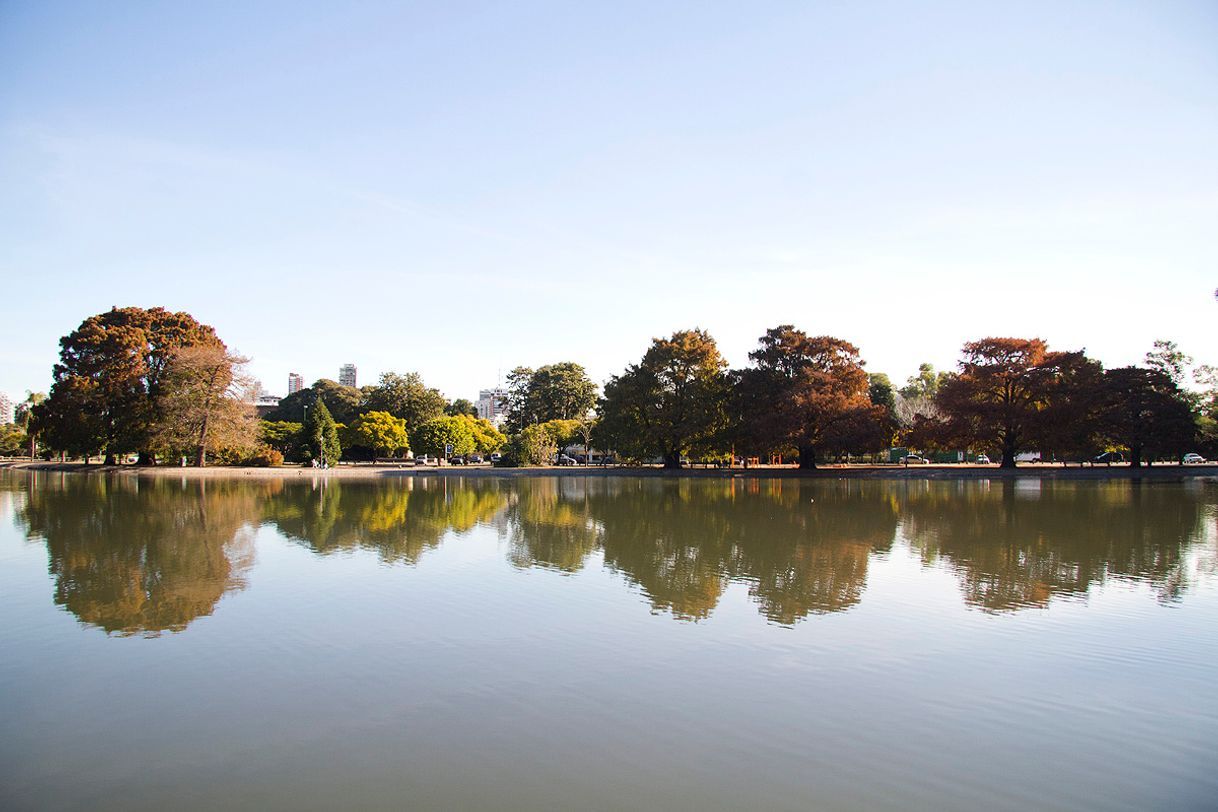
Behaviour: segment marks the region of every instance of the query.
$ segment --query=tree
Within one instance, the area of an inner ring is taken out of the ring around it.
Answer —
[[[923,362],[919,366],[917,375],[908,378],[905,386],[899,390],[899,394],[906,399],[917,399],[921,398],[932,399],[936,396],[939,387],[948,376],[946,372],[936,372],[932,364]]]
[[[459,416],[440,416],[425,423],[412,433],[412,446],[414,451],[445,458],[451,455],[463,456],[474,452],[475,446],[474,433],[469,420]],[[446,449],[447,445],[452,447],[451,453]]]
[[[319,379],[310,387],[304,388],[281,399],[278,407],[265,416],[271,421],[303,422],[307,411],[312,409],[320,398],[325,400],[333,418],[340,423],[351,423],[364,409],[365,393],[361,389],[345,386],[328,379]]]
[[[438,390],[426,386],[418,373],[400,374],[390,372],[382,374],[378,384],[367,393],[364,408],[370,411],[384,411],[405,420],[407,433],[413,438],[419,426],[443,415],[447,402]]]
[[[1194,440],[1196,430],[1192,413],[1171,376],[1160,368],[1147,368],[1130,366],[1108,370],[1103,377],[1099,425],[1102,436],[1113,446],[1130,450],[1130,466],[1139,467],[1148,453],[1181,453]]]
[[[1168,340],[1156,340],[1151,351],[1146,354],[1145,361],[1147,366],[1164,374],[1178,387],[1183,385],[1188,368],[1193,364],[1193,358],[1180,351],[1176,343]]]
[[[300,459],[304,437],[302,424],[298,422],[262,420],[259,426],[259,439],[265,445],[281,453],[284,457],[296,461]]]
[[[940,386],[936,401],[946,420],[948,433],[962,443],[982,445],[997,444],[1002,450],[1002,468],[1015,468],[1015,456],[1029,440],[1035,439],[1043,424],[1041,417],[1055,391],[1054,384],[1067,354],[1049,351],[1042,339],[987,338],[964,344],[959,374],[945,379]]]
[[[539,424],[539,427],[549,435],[558,452],[562,452],[568,446],[574,443],[581,435],[580,422],[576,420],[559,420],[555,419]]]
[[[0,424],[0,457],[9,457],[25,454],[27,442],[26,432],[16,423],[10,424]]]
[[[369,447],[373,450],[373,463],[375,464],[377,456],[386,456],[400,449],[409,449],[409,444],[405,420],[382,411],[369,411],[360,416],[351,424],[350,431],[357,444]]]
[[[33,409],[47,398],[44,393],[27,391],[27,396],[23,402],[17,406],[15,414],[16,421],[27,437],[29,459],[33,460],[37,451],[37,434],[34,430],[33,415]]]
[[[546,430],[545,424],[528,425],[518,433],[511,437],[506,448],[508,460],[511,464],[529,466],[548,464],[558,451],[558,447],[551,432]]]
[[[342,450],[338,435],[338,428],[324,401],[319,399],[309,411],[303,425],[303,433],[305,440],[305,458],[325,466],[335,465],[340,461]]]
[[[241,369],[249,360],[229,352],[221,345],[203,344],[178,348],[172,354],[163,373],[160,413],[155,433],[158,446],[167,450],[192,452],[196,466],[205,467],[208,454],[224,449],[251,450],[256,440],[257,422],[253,408],[245,401],[244,394],[250,381]]]
[[[602,434],[609,444],[635,457],[662,456],[666,468],[680,468],[682,457],[693,449],[708,446],[725,426],[726,365],[711,335],[700,329],[678,331],[667,339],[655,339],[639,364],[629,366],[622,375],[614,377],[607,383],[601,405]]]
[[[43,415],[36,421],[44,433],[85,453],[103,450],[110,465],[122,454],[139,450],[142,464],[156,462],[150,447],[160,413],[162,376],[174,352],[181,347],[204,345],[224,347],[212,327],[201,324],[187,313],[127,307],[92,316],[60,341],[60,360],[53,369],[53,383]]]
[[[474,452],[479,454],[486,455],[496,452],[507,443],[508,438],[502,433],[488,420],[464,414],[458,416],[469,424],[474,440]]]
[[[474,403],[464,398],[459,398],[450,402],[445,409],[445,414],[452,416],[462,415],[477,416],[477,410]]]
[[[596,407],[597,387],[589,378],[581,365],[571,362],[561,362],[544,366],[534,371],[526,367],[517,367],[508,376],[508,398],[507,425],[510,433],[517,432],[526,425],[554,420],[578,419]]]
[[[874,447],[882,438],[888,415],[886,407],[870,402],[870,381],[854,344],[829,336],[812,337],[788,324],[768,330],[760,339],[760,347],[749,355],[755,366],[738,372],[739,386],[745,403],[739,411],[745,443],[760,452],[794,449],[798,452],[800,468],[816,468],[818,456],[827,452]]]

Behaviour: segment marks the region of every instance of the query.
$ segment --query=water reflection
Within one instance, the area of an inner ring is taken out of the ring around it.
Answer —
[[[210,615],[224,593],[244,587],[242,576],[253,562],[252,530],[261,497],[255,489],[230,483],[199,482],[178,488],[161,483],[151,489],[130,478],[56,476],[52,479],[33,479],[26,498],[17,515],[30,537],[45,540],[55,584],[54,601],[86,623],[120,635],[156,635],[165,631],[179,631],[200,616]]]
[[[252,561],[252,529],[264,524],[320,555],[359,550],[372,552],[388,564],[414,565],[449,536],[483,526],[505,539],[509,565],[572,574],[601,565],[639,590],[654,611],[697,622],[711,615],[732,583],[742,584],[767,621],[788,626],[813,615],[847,610],[863,601],[872,560],[905,545],[928,567],[944,567],[958,576],[966,604],[994,614],[1047,605],[1055,597],[1080,597],[1112,578],[1148,584],[1161,602],[1178,601],[1199,575],[1190,564],[1203,544],[1206,561],[1214,561],[1214,489],[1166,483],[1111,482],[950,482],[623,478],[405,479],[370,483],[331,481],[146,481],[88,476],[40,476],[18,480],[25,499],[11,502],[29,537],[46,542],[57,602],[85,622],[122,635],[177,630],[212,611],[225,592],[243,587],[242,574]]]

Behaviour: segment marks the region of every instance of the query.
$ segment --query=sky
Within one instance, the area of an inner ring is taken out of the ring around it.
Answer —
[[[353,361],[364,385],[386,371],[416,371],[451,397],[473,398],[516,366],[576,360],[600,383],[639,359],[653,337],[696,326],[710,330],[728,361],[740,367],[764,330],[783,323],[854,342],[871,370],[903,382],[924,361],[953,369],[963,342],[987,336],[1040,336],[1057,349],[1084,349],[1110,367],[1139,362],[1156,338],[1172,339],[1200,361],[1218,361],[1218,2],[683,2],[549,3],[69,2],[2,0],[0,21],[0,393],[48,389],[61,335],[110,306],[161,306],[191,313],[244,355],[269,392],[284,395],[290,370],[312,382]]]

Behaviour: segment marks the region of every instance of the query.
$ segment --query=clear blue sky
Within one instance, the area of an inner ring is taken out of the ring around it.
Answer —
[[[471,397],[513,366],[575,359],[600,382],[639,357],[653,336],[696,325],[710,330],[731,362],[742,365],[764,329],[784,322],[856,342],[872,369],[902,381],[923,359],[950,368],[962,342],[988,335],[1040,335],[1061,349],[1083,347],[1110,366],[1138,361],[1156,338],[1173,338],[1201,360],[1218,360],[1218,4],[1213,2],[683,3],[66,3],[5,1],[0,8],[0,392],[47,388],[60,335],[113,304],[189,310],[246,355],[270,392],[283,393],[289,370],[314,380],[355,361],[366,384],[384,370],[417,371],[449,395]]]

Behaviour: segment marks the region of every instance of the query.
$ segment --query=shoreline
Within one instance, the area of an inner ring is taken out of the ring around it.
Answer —
[[[810,471],[786,466],[721,469],[717,468],[668,470],[657,467],[608,467],[557,466],[518,468],[465,467],[345,466],[325,470],[292,466],[265,468],[219,466],[206,468],[93,464],[11,460],[0,462],[0,470],[91,475],[132,476],[140,478],[175,478],[244,479],[248,478],[299,479],[319,478],[372,481],[409,477],[480,477],[503,478],[544,476],[702,478],[889,479],[966,480],[1031,478],[1069,480],[1146,480],[1218,479],[1218,464],[1190,465],[1165,464],[1152,467],[1065,467],[1054,464],[1031,464],[1014,469],[962,464],[929,465],[913,467],[874,465],[826,466]]]

